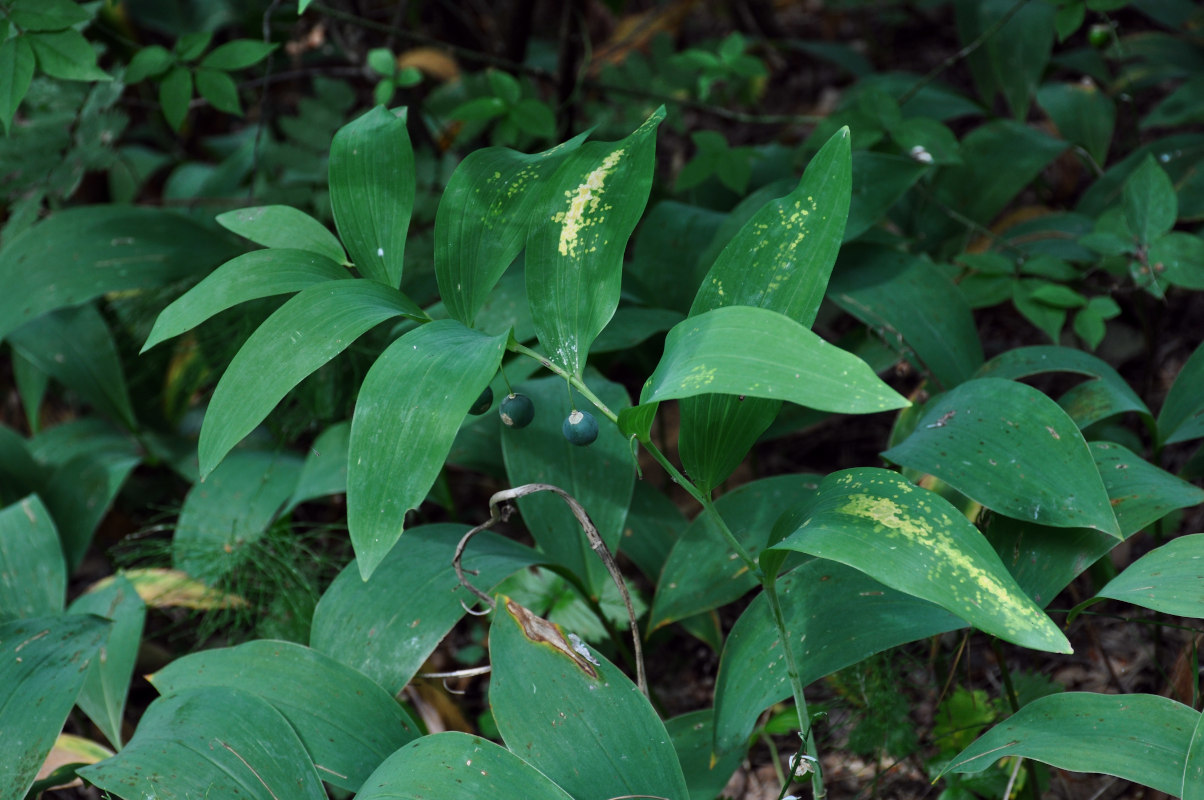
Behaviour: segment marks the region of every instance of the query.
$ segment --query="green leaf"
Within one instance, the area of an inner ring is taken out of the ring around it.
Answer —
[[[469,528],[465,525],[444,523],[412,527],[385,556],[367,581],[362,579],[357,564],[348,564],[322,596],[313,615],[311,646],[373,679],[391,694],[398,694],[413,678],[446,635],[466,613],[461,601],[470,605],[476,600],[459,582],[451,562],[457,544]],[[486,592],[514,572],[538,562],[539,556],[533,550],[488,531],[475,536],[465,551],[461,564],[472,584]]]
[[[397,63],[395,57],[389,48],[374,48],[368,51],[366,58],[366,64],[380,76],[390,78],[394,76],[398,69]]]
[[[1028,598],[972,523],[943,497],[918,487],[893,472],[873,467],[836,472],[823,480],[804,523],[773,548],[802,552],[855,567],[890,587],[937,604],[980,629],[1011,642],[1034,649],[1066,653],[1073,652],[1069,643],[1053,622]]]
[[[1165,697],[1143,694],[1107,695],[1083,692],[1069,692],[1042,697],[1026,705],[1008,720],[996,726],[955,757],[943,770],[963,773],[982,771],[1003,757],[1022,756],[1063,769],[1112,775],[1174,795],[1183,788],[1188,745],[1200,718],[1199,712]]]
[[[623,306],[618,309],[611,321],[595,341],[591,349],[595,353],[604,353],[630,350],[657,334],[668,330],[675,324],[682,320],[683,315],[679,312],[661,308],[649,308],[634,306]]]
[[[91,13],[70,0],[18,0],[10,5],[9,16],[12,22],[21,29],[28,31],[58,31],[89,21],[92,17]]]
[[[97,726],[114,747],[120,748],[123,741],[121,731],[128,690],[138,655],[146,614],[145,604],[130,581],[119,573],[103,587],[94,587],[74,601],[68,610],[75,614],[91,614],[109,619],[114,623],[103,646],[102,657],[93,661],[77,701],[78,705]]]
[[[160,45],[148,45],[140,49],[134,54],[126,68],[122,79],[127,85],[131,85],[151,77],[158,77],[167,71],[174,63],[174,59],[170,51]]]
[[[38,495],[30,495],[0,510],[0,620],[53,614],[62,611],[66,594],[67,568],[54,522]]]
[[[797,187],[789,195],[767,202],[746,220],[728,241],[722,228],[711,246],[725,242],[696,295],[690,311],[691,317],[728,306],[752,306],[780,313],[803,328],[809,328],[817,314],[841,241],[851,193],[850,140],[847,128],[834,133],[812,159]],[[683,401],[680,450],[684,467],[704,492],[719,484],[732,472],[780,411],[779,396],[741,401],[734,397],[707,397]],[[738,391],[733,394],[766,397],[755,392]],[[706,392],[723,391],[709,387]]]
[[[160,313],[141,351],[144,352],[159,343],[194,328],[224,310],[254,299],[299,291],[334,280],[342,280],[350,277],[346,269],[325,257],[310,251],[274,248],[246,253],[223,264]]]
[[[292,495],[301,471],[301,461],[292,455],[240,450],[230,455],[204,481],[194,484],[185,498],[172,540],[172,556],[173,566],[211,585],[223,576],[248,560],[254,560],[254,549],[286,500]]]
[[[738,749],[723,755],[712,763],[712,746],[714,735],[712,709],[704,709],[677,716],[665,721],[665,726],[671,738],[688,785],[690,800],[708,800],[722,796],[724,787],[739,766],[745,754]]]
[[[489,699],[501,737],[511,751],[529,754],[532,765],[578,800],[603,800],[633,794],[685,799],[688,790],[666,729],[647,699],[618,668],[602,656],[566,638],[564,632],[513,602],[501,597],[489,638],[492,668]]]
[[[199,66],[204,69],[231,71],[241,70],[260,62],[273,52],[279,45],[258,40],[238,39],[223,44],[212,50],[200,62]]]
[[[992,378],[977,378],[931,400],[913,432],[905,441],[881,454],[891,461],[938,477],[967,496],[999,513],[1056,527],[1090,527],[1119,537],[1119,529],[1103,484],[1082,434],[1062,409],[1045,395],[1024,384]]]
[[[1196,349],[1184,364],[1172,385],[1158,417],[1158,432],[1163,445],[1204,437],[1204,342]]]
[[[497,69],[490,69],[485,73],[492,93],[507,106],[512,106],[518,102],[521,97],[521,87],[517,80],[512,75]]]
[[[422,737],[399,750],[382,763],[365,782],[363,790],[356,795],[357,800],[421,800],[466,797],[494,800],[572,800],[570,796],[539,771],[516,755],[496,744],[480,737],[450,731]]]
[[[26,37],[17,36],[0,42],[0,122],[6,132],[11,128],[12,120],[31,83],[35,67],[35,58]]]
[[[188,112],[193,95],[193,81],[192,74],[187,68],[180,66],[172,67],[160,82],[159,87],[159,101],[164,115],[169,125],[176,133],[180,132]]]
[[[1051,3],[1027,3],[1018,7],[1007,0],[961,0],[957,5],[957,26],[960,39],[965,45],[990,32],[967,58],[980,94],[989,106],[998,91],[1002,93],[1013,115],[1021,120],[1026,118],[1030,99],[1050,59],[1055,33],[1054,25],[1055,9]],[[1006,18],[999,30],[992,27],[1002,21]]]
[[[9,334],[9,342],[35,367],[77,393],[99,411],[131,430],[137,427],[116,344],[102,315],[91,303],[46,313]]]
[[[708,513],[704,512],[695,517],[676,540],[660,573],[648,625],[650,631],[693,615],[719,607],[736,600],[760,584],[741,560],[733,559],[731,547]],[[817,475],[795,474],[761,479],[743,485],[719,497],[713,505],[739,542],[755,559],[768,544],[768,533],[781,515],[813,496],[821,478]]]
[[[284,513],[288,513],[301,503],[326,496],[346,493],[349,452],[350,420],[337,423],[327,428],[313,441],[292,496],[285,508]]]
[[[483,122],[495,119],[505,114],[506,106],[500,99],[493,97],[480,97],[465,102],[451,110],[448,115],[451,119],[466,122]]]
[[[451,317],[471,326],[494,286],[522,249],[543,199],[543,184],[569,154],[576,150],[585,138],[583,134],[543,153],[528,155],[505,148],[486,148],[472,152],[459,164],[449,181],[438,206],[435,222],[435,271],[443,300]]]
[[[487,337],[452,320],[440,320],[420,326],[399,338],[378,358],[363,380],[352,421],[348,483],[348,524],[361,576],[366,581],[401,536],[407,511],[420,505],[438,476],[459,428],[468,411],[498,369],[508,336]]]
[[[927,601],[890,589],[858,571],[835,562],[819,559],[808,562],[779,579],[778,590],[785,624],[804,686],[889,648],[964,627],[963,620]],[[762,710],[791,695],[781,640],[764,592],[757,595],[733,627],[724,646],[715,687],[715,753],[722,754],[743,750]]]
[[[213,106],[220,111],[242,117],[242,109],[238,92],[238,88],[232,77],[226,72],[214,69],[198,68],[194,74],[194,78],[197,92]]]
[[[780,399],[822,410],[844,413],[870,413],[907,406],[908,402],[879,379],[864,361],[831,345],[799,323],[778,312],[747,306],[730,306],[693,316],[673,327],[666,339],[664,355],[641,392],[640,404],[709,393]]]
[[[541,100],[533,98],[526,98],[513,105],[510,111],[509,118],[523,132],[531,136],[542,138],[547,138],[555,135],[555,116],[551,108]]]
[[[69,29],[56,32],[46,32],[26,35],[41,70],[49,76],[65,80],[90,81],[111,81],[112,77],[97,66],[97,55],[91,44],[76,30]]]
[[[255,331],[235,356],[213,393],[200,433],[199,449],[201,477],[208,475],[226,454],[265,418],[276,405],[300,381],[351,345],[355,339],[381,322],[401,316],[420,319],[425,315],[412,301],[394,289],[367,280],[340,281],[326,281],[303,290],[278,309]]]
[[[1181,792],[1181,800],[1204,800],[1204,714],[1202,714],[1193,733],[1187,754]]]
[[[68,716],[87,675],[87,667],[103,644],[111,623],[93,616],[81,615],[59,615],[0,622],[0,731],[4,731],[6,741],[14,741],[20,745],[12,748],[0,762],[0,796],[11,798],[24,797]]]
[[[415,185],[414,158],[405,119],[379,106],[339,129],[332,142],[329,161],[329,181],[331,201],[336,227],[355,265],[362,275],[395,288],[400,286],[404,263],[404,251],[414,200]]]
[[[612,551],[618,549],[635,481],[630,444],[614,425],[602,423],[597,440],[590,447],[580,447],[567,442],[561,426],[573,408],[588,408],[588,402],[574,391],[572,405],[564,380],[554,376],[522,383],[514,389],[531,397],[536,410],[535,419],[527,428],[502,430],[502,450],[508,482],[513,486],[534,482],[551,483],[565,490],[586,508],[602,539]],[[541,549],[553,560],[583,580],[596,600],[611,579],[563,499],[542,492],[517,500],[524,522]],[[613,410],[629,405],[624,387],[591,374],[587,378],[587,386]]]
[[[1126,537],[1144,528],[1177,509],[1191,507],[1204,502],[1204,491],[1181,479],[1151,464],[1121,445],[1109,442],[1095,441],[1089,444],[1098,469],[1102,477],[1122,534]]]
[[[107,205],[62,210],[12,240],[0,253],[0,281],[6,289],[0,295],[0,340],[30,320],[59,307],[81,304],[104,293],[161,286],[209,269],[239,253],[226,236],[217,235],[186,217],[158,209]]]
[[[1155,274],[1162,273],[1169,283],[1192,290],[1204,290],[1204,240],[1200,236],[1179,232],[1172,232],[1157,239],[1150,247],[1148,253],[1148,260]]]
[[[1072,83],[1047,83],[1037,91],[1037,101],[1054,122],[1063,138],[1084,148],[1098,165],[1106,164],[1115,125],[1116,110],[1114,101],[1094,83],[1086,80]]]
[[[983,361],[982,348],[968,303],[948,275],[931,263],[890,248],[853,245],[842,254],[842,267],[833,278],[829,291],[832,301],[876,331],[888,345],[914,355],[942,386],[951,387],[969,379]]]
[[[301,741],[284,716],[261,698],[236,688],[208,686],[165,695],[154,701],[146,710],[130,743],[116,756],[79,770],[79,775],[103,790],[122,797],[203,798],[207,792],[212,797],[237,797],[249,800],[279,800],[286,797],[302,800],[324,800],[327,796],[318,774]]]
[[[1192,534],[1179,537],[1149,552],[1131,564],[1098,592],[1097,596],[1119,600],[1160,612],[1183,617],[1204,618],[1204,597],[1199,590],[1204,573],[1204,534]]]
[[[1148,154],[1124,184],[1123,195],[1124,218],[1128,228],[1140,244],[1149,245],[1173,228],[1178,214],[1178,199],[1168,174],[1160,167],[1152,154]]]
[[[323,781],[356,792],[368,776],[390,753],[419,736],[419,728],[390,694],[365,675],[315,650],[291,642],[260,640],[229,648],[212,649],[182,657],[149,677],[152,684],[164,695],[207,686],[245,690],[272,705],[289,723],[316,766]]]
[[[321,255],[339,264],[346,262],[346,255],[340,242],[323,224],[299,209],[282,205],[269,205],[229,211],[217,216],[216,221],[225,228],[255,243],[268,248],[297,249]]]
[[[645,303],[686,313],[707,266],[701,264],[701,256],[727,216],[716,211],[666,199],[654,205],[644,218],[634,236],[631,258],[625,269],[625,280],[638,279],[632,289]]]
[[[174,45],[173,49],[180,59],[187,61],[192,61],[200,57],[203,52],[209,47],[213,37],[213,31],[201,31],[181,34]]]
[[[623,256],[628,240],[645,207],[652,180],[656,129],[666,113],[661,107],[627,138],[617,143],[590,142],[571,152],[545,182],[538,204],[537,220],[528,233],[525,264],[528,295],[537,334],[553,362],[577,376],[582,375],[590,345],[613,315],[619,301]]]
[[[843,235],[844,241],[852,241],[879,223],[891,208],[930,167],[911,158],[876,151],[858,150],[852,156],[850,203],[848,219]]]

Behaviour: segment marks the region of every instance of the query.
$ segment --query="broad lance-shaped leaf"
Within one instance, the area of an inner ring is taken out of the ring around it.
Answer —
[[[1116,599],[1172,615],[1204,619],[1204,534],[1192,534],[1176,538],[1139,558],[1099,591],[1098,596]]]
[[[283,397],[304,378],[350,346],[355,339],[379,323],[400,316],[422,319],[426,316],[410,299],[396,290],[365,280],[328,281],[301,291],[270,316],[243,345],[215,389],[199,434],[200,476],[207,476],[238,442],[260,424]]]
[[[523,248],[531,225],[542,209],[544,183],[571,152],[580,147],[586,133],[541,153],[526,154],[502,147],[485,148],[469,154],[458,166],[448,182],[439,204],[435,222],[435,270],[442,297],[450,317],[470,326],[498,280]]]
[[[537,209],[544,217],[530,228],[525,264],[528,296],[537,335],[553,362],[579,377],[585,365],[590,345],[611,319],[619,302],[623,255],[628,240],[647,203],[654,165],[655,133],[666,112],[661,107],[627,138],[617,143],[590,142],[570,154],[547,181]]]
[[[982,771],[1002,758],[1013,756],[1027,757],[1063,769],[1114,775],[1178,797],[1182,793],[1189,746],[1202,715],[1188,706],[1165,697],[1145,694],[1108,695],[1084,692],[1067,692],[1039,698],[1021,708],[1014,716],[989,730],[950,762],[943,770],[962,773]]]
[[[1204,343],[1201,343],[1182,367],[1171,388],[1158,417],[1158,433],[1164,445],[1204,437]]]
[[[0,340],[25,323],[53,309],[81,304],[104,293],[161,286],[206,271],[240,253],[236,240],[227,234],[215,232],[192,220],[174,213],[152,208],[106,205],[70,209],[56,213],[10,241],[0,253],[0,336]]]
[[[159,343],[193,328],[224,310],[254,299],[298,291],[327,281],[350,278],[348,271],[328,257],[303,250],[279,248],[253,251],[237,257],[220,266],[198,284],[165,308],[159,315],[141,351],[144,352]]]
[[[697,292],[690,311],[692,317],[726,306],[755,306],[781,313],[809,330],[819,309],[843,235],[851,196],[850,134],[846,127],[833,135],[811,161],[794,191],[761,207],[722,249]],[[779,398],[739,392],[758,398],[741,401],[734,397],[687,398],[680,404],[682,416],[680,450],[685,469],[702,489],[709,490],[723,481],[737,466],[760,435],[768,428],[780,409]]]
[[[156,689],[165,694],[204,687],[240,688],[266,701],[289,721],[324,781],[355,792],[381,761],[398,748],[420,735],[416,724],[390,694],[365,675],[315,650],[286,641],[256,640],[235,647],[206,650],[179,658],[149,678]]]
[[[267,248],[282,249],[290,248],[324,256],[341,266],[346,260],[346,255],[338,239],[320,222],[298,209],[283,205],[270,205],[236,210],[217,215],[216,221],[227,229]]]
[[[499,597],[488,644],[493,669],[488,697],[501,735],[510,751],[525,754],[536,768],[578,800],[608,800],[622,796],[652,796],[664,798],[686,798],[688,793],[678,760],[663,723],[647,699],[616,666],[555,626],[507,598]]]
[[[880,380],[865,362],[828,343],[799,323],[778,312],[747,306],[730,306],[693,316],[676,325],[667,335],[663,357],[641,392],[640,404],[711,393],[785,400],[817,409],[842,413],[869,413],[908,406],[908,401]]]
[[[57,613],[63,609],[67,579],[67,567],[53,518],[37,494],[32,494],[0,510],[0,619],[28,617]]]
[[[1201,714],[1191,738],[1188,750],[1180,795],[1181,800],[1204,800],[1204,714]]]
[[[993,511],[1055,527],[1090,527],[1119,537],[1118,523],[1091,453],[1078,427],[1052,399],[1028,385],[996,378],[982,378],[969,381],[932,400],[910,436],[882,456],[906,467],[932,474]]]
[[[428,800],[432,798],[487,798],[491,800],[573,800],[570,796],[534,767],[508,750],[486,739],[463,733],[449,731],[421,737],[395,752],[378,767],[364,783],[363,789],[355,795],[358,800]]]
[[[414,202],[415,186],[414,159],[404,112],[397,116],[380,105],[338,130],[332,142],[329,163],[329,182],[331,203],[336,226],[354,264],[362,275],[395,288],[400,286],[403,269],[405,245]]]
[[[893,588],[939,605],[984,631],[1014,643],[1040,650],[1068,653],[1073,651],[1064,635],[1016,583],[990,545],[967,518],[941,496],[918,487],[892,471],[864,467],[831,474],[822,481],[806,522],[772,549],[795,550],[851,566]]]
[[[0,760],[0,798],[23,798],[63,726],[85,680],[89,665],[104,642],[112,623],[91,615],[61,615],[36,617],[0,623],[0,730],[3,734],[5,754]]]
[[[348,475],[348,525],[361,576],[367,580],[403,532],[406,512],[422,503],[440,471],[467,412],[498,369],[508,336],[489,337],[452,320],[440,320],[423,325],[398,338],[376,361],[363,381],[352,421]]]
[[[260,697],[232,687],[205,686],[173,693],[158,698],[147,708],[130,742],[116,756],[79,770],[81,777],[107,792],[123,798],[171,798],[236,797],[251,800],[324,800],[327,796],[317,772],[301,741],[284,716]]]

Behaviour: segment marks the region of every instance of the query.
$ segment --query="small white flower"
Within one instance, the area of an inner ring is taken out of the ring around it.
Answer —
[[[814,770],[814,766],[818,760],[812,756],[800,753],[792,756],[790,760],[790,765],[792,776],[797,778],[806,776]]]
[[[930,164],[934,162],[933,156],[921,145],[916,145],[909,149],[908,154],[912,159],[925,164]]]

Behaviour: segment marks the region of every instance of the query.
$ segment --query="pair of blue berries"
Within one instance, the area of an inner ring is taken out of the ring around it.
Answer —
[[[567,441],[577,446],[587,446],[596,440],[598,433],[598,424],[593,415],[586,411],[574,409],[566,418],[562,425],[562,432]],[[533,420],[535,411],[533,402],[526,395],[510,392],[499,405],[499,414],[502,421],[506,426],[518,429],[528,426]],[[476,415],[484,414],[493,403],[493,390],[487,386],[470,409],[470,413]]]

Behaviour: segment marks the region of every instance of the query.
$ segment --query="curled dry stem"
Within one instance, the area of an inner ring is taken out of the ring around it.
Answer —
[[[490,499],[490,519],[466,533],[457,546],[453,559],[453,565],[461,583],[492,608],[496,607],[494,599],[467,581],[461,562],[464,551],[470,539],[481,531],[493,527],[497,522],[507,520],[513,511],[513,507],[504,504],[528,495],[543,492],[551,492],[559,496],[568,506],[585,533],[590,545],[608,571],[624,602],[628,615],[639,689],[647,696],[648,692],[640,637],[636,616],[629,593],[615,559],[583,506],[566,491],[554,485],[541,483],[530,483],[495,493]]]

